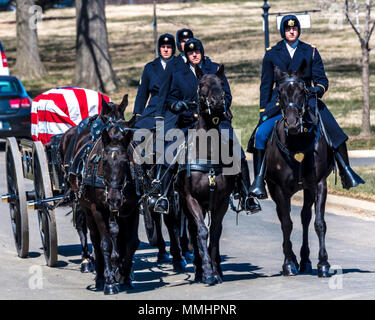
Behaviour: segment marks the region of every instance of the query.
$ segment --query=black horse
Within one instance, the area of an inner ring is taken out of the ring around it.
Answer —
[[[326,180],[334,166],[334,154],[327,144],[320,127],[318,111],[308,106],[308,94],[302,77],[304,72],[303,67],[296,72],[282,72],[279,68],[275,70],[279,85],[279,101],[282,112],[282,117],[276,124],[271,137],[268,142],[266,152],[266,179],[269,191],[276,205],[276,209],[283,233],[283,250],[285,258],[283,266],[283,275],[287,276],[312,272],[311,262],[309,258],[308,229],[312,216],[312,205],[315,204],[315,230],[319,239],[319,261],[317,268],[319,277],[329,277],[329,268],[328,257],[325,244],[326,224],[324,218],[327,193],[327,185]],[[290,237],[293,225],[290,215],[291,205],[291,198],[298,190],[303,190],[304,200],[301,216],[303,231],[303,241],[300,253],[301,259],[299,265],[293,252]]]
[[[123,119],[123,115],[120,110],[125,110],[128,102],[128,95],[124,95],[123,99],[120,105],[118,106],[112,103],[107,104],[103,98],[102,105],[102,109],[100,114],[84,120],[77,126],[72,127],[68,130],[60,137],[58,139],[58,150],[61,161],[61,172],[63,173],[66,184],[66,192],[70,188],[69,181],[70,177],[69,176],[76,173],[79,169],[80,160],[73,163],[74,156],[73,151],[76,146],[78,137],[82,131],[85,131],[84,140],[80,139],[80,144],[92,140],[92,132],[99,130],[96,124],[100,123],[107,124],[110,119]],[[94,260],[90,253],[88,243],[86,217],[77,199],[72,191],[69,195],[68,195],[73,214],[73,223],[78,233],[81,245],[81,264],[80,269],[82,273],[94,272]],[[52,137],[51,141],[56,137]]]
[[[229,205],[230,195],[235,185],[235,175],[229,175],[223,174],[223,164],[215,158],[221,148],[222,136],[218,134],[220,140],[213,143],[208,143],[206,158],[200,158],[201,151],[198,143],[194,144],[198,148],[192,147],[196,160],[191,162],[188,155],[186,165],[180,165],[181,190],[182,206],[189,220],[189,230],[194,249],[195,281],[211,285],[223,282],[223,275],[220,264],[221,260],[219,249],[219,242],[222,231],[222,222]],[[199,98],[198,117],[195,129],[206,133],[212,130],[219,132],[218,126],[225,117],[224,91],[221,79],[225,69],[221,65],[216,74],[209,74],[203,75],[200,69],[196,67],[196,73],[200,81],[198,91]],[[208,213],[210,225],[206,225],[205,218]]]
[[[90,127],[82,131],[78,136],[73,152],[74,156],[84,158],[82,176],[69,175],[69,182],[77,197],[80,205],[85,215],[95,253],[96,287],[99,291],[103,289],[105,294],[115,294],[119,292],[119,283],[125,290],[133,287],[131,276],[131,271],[134,254],[139,244],[138,233],[138,227],[139,217],[137,208],[139,197],[136,195],[131,165],[132,155],[129,145],[132,138],[132,118],[128,123],[124,119],[124,111],[127,104],[127,98],[126,103],[122,102],[120,106],[112,104],[108,105],[103,101],[103,109],[117,108],[115,116],[105,115],[105,127],[101,132],[99,137],[93,142],[91,138]]]

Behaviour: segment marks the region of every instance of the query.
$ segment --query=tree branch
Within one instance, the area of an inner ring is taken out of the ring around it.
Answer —
[[[355,26],[352,21],[349,15],[349,11],[348,0],[345,0],[345,14],[348,21],[351,26],[357,35],[362,46],[364,44],[364,40],[361,35],[359,31]]]

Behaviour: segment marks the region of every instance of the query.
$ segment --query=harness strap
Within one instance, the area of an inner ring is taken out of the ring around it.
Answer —
[[[274,138],[279,149],[290,158],[295,160],[299,165],[303,162],[305,154],[313,150],[314,147],[319,138],[320,134],[320,126],[317,126],[317,133],[316,133],[314,141],[304,149],[295,152],[291,152],[280,140],[277,133],[277,127],[280,122],[280,120],[279,120],[274,127],[273,131],[272,138]]]

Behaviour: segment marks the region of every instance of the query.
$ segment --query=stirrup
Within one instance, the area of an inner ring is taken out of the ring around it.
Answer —
[[[156,213],[163,214],[168,214],[169,212],[169,201],[167,197],[163,196],[160,196],[155,203],[153,211]],[[167,205],[166,209],[161,203],[163,201],[165,201]]]
[[[246,196],[242,205],[243,205],[244,212],[245,210],[247,214],[254,214],[262,210],[259,201],[255,197],[247,196]],[[249,206],[248,201],[250,201],[252,200],[254,201],[254,205],[250,205]]]

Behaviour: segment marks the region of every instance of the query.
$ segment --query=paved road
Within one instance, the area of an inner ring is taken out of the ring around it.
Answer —
[[[375,219],[370,217],[365,220],[345,209],[345,215],[341,215],[337,208],[327,207],[326,221],[328,228],[326,240],[330,264],[337,269],[333,278],[320,280],[316,275],[318,241],[312,224],[310,228],[311,256],[314,269],[314,275],[301,275],[290,278],[283,277],[280,273],[283,257],[281,247],[282,235],[272,201],[262,201],[263,211],[253,216],[239,215],[239,225],[236,225],[236,215],[230,211],[226,214],[221,244],[222,264],[225,277],[224,284],[211,287],[193,283],[193,267],[189,263],[186,274],[174,274],[170,265],[156,265],[156,250],[147,246],[143,223],[140,227],[141,244],[135,258],[136,289],[129,292],[123,292],[115,296],[104,296],[102,292],[93,292],[94,276],[91,274],[81,274],[79,270],[80,254],[79,239],[71,223],[71,216],[66,216],[67,210],[61,208],[56,211],[59,248],[59,263],[57,268],[47,268],[42,252],[36,217],[33,211],[29,211],[30,235],[30,256],[26,259],[18,259],[14,246],[7,204],[0,204],[0,297],[6,299],[102,299],[110,300],[125,299],[138,299],[142,300],[155,299],[283,299],[375,299]],[[292,239],[297,256],[301,243],[301,224],[298,216],[300,207],[296,205],[292,207],[294,225]],[[0,154],[0,193],[5,193],[5,180],[4,151]]]

